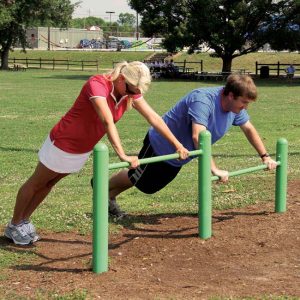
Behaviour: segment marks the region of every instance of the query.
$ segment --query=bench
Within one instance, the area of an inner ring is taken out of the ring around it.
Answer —
[[[17,71],[26,71],[27,69],[27,67],[25,65],[21,64],[14,64],[14,70]]]

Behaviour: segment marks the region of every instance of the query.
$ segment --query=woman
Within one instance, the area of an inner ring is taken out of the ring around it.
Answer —
[[[186,159],[189,151],[176,139],[162,119],[147,103],[142,95],[146,92],[151,82],[150,72],[146,65],[138,61],[129,63],[123,62],[119,64],[108,74],[92,76],[84,85],[78,97],[71,108],[53,128],[39,152],[39,162],[33,174],[23,185],[18,192],[13,217],[6,228],[4,234],[16,244],[21,245],[27,245],[40,239],[33,225],[29,220],[30,216],[49,193],[55,184],[64,177],[72,173],[78,172],[84,165],[97,142],[106,134],[114,150],[121,161],[129,162],[132,168],[136,168],[139,164],[137,156],[127,156],[123,150],[117,129],[115,124],[131,106],[135,109],[174,146],[174,151],[178,152],[181,159]]]

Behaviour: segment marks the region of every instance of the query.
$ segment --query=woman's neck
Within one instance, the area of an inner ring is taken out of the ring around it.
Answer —
[[[117,101],[118,103],[119,101],[120,100],[122,96],[121,95],[118,91],[115,86],[115,82],[114,81],[112,82],[113,88],[113,94],[115,97]]]

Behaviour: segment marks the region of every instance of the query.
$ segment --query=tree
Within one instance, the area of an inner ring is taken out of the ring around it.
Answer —
[[[119,15],[119,20],[117,22],[122,26],[126,26],[133,27],[135,24],[136,19],[134,15],[129,13],[122,13],[120,14]]]
[[[101,18],[90,16],[89,17],[83,18],[76,18],[71,20],[70,26],[76,28],[85,28],[93,26],[105,27],[106,26],[106,22]]]
[[[8,69],[8,64],[9,50],[14,46],[19,44],[25,51],[26,43],[26,28],[33,26],[38,22],[39,22],[48,26],[55,24],[62,28],[66,28],[68,25],[75,7],[79,3],[71,4],[70,0],[3,0],[0,5],[0,45],[1,65],[1,69]]]
[[[127,13],[123,13],[119,14],[118,24],[119,24],[118,28],[118,32],[121,33],[126,36],[127,35],[133,35],[136,29],[135,25],[136,19],[136,18],[133,14]]]
[[[146,35],[160,35],[164,37],[163,43],[167,50],[173,52],[188,46],[190,52],[198,48],[200,44],[205,43],[212,49],[215,50],[215,55],[223,59],[223,64],[222,71],[227,72],[231,71],[232,60],[236,57],[252,52],[256,51],[266,43],[270,41],[270,33],[274,32],[274,28],[268,28],[264,25],[272,23],[274,16],[280,17],[281,21],[280,25],[285,27],[288,22],[288,16],[295,14],[295,2],[300,0],[285,0],[283,1],[263,0],[179,0],[175,1],[171,0],[129,0],[130,6],[138,12],[142,17],[141,27]]]
[[[294,7],[292,11],[290,7],[283,8],[283,13],[288,21],[283,23],[282,17],[275,17],[272,23],[268,25],[268,30],[270,34],[270,44],[272,49],[277,50],[288,50],[293,51],[300,50],[300,0],[298,0],[293,3]]]

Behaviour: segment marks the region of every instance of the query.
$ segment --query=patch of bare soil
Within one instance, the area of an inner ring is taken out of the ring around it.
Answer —
[[[19,295],[34,297],[37,289],[67,293],[77,290],[86,289],[91,299],[206,299],[214,296],[231,297],[255,297],[285,295],[300,297],[300,181],[289,182],[288,209],[284,214],[274,214],[274,204],[269,202],[245,208],[213,212],[213,237],[205,241],[198,238],[198,220],[196,215],[168,215],[142,216],[143,223],[128,222],[132,225],[123,228],[118,235],[111,235],[109,243],[110,269],[107,273],[95,274],[91,272],[92,243],[90,236],[81,236],[77,234],[41,232],[43,239],[33,248],[27,249],[14,247],[4,238],[0,239],[0,246],[13,251],[33,251],[39,257],[33,263],[17,265],[0,273],[8,275],[7,280],[0,281],[0,286],[9,286]]]

